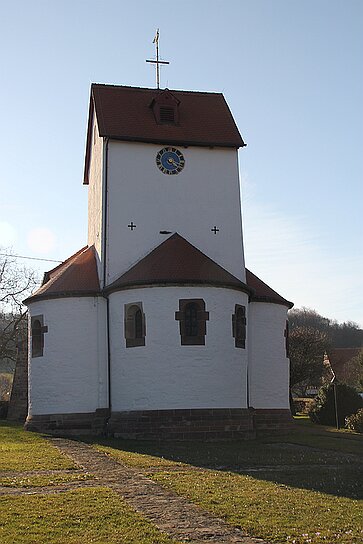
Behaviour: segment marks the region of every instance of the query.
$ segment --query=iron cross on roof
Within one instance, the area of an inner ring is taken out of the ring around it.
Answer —
[[[156,49],[156,60],[146,60],[146,62],[156,64],[156,75],[157,89],[161,88],[160,87],[160,64],[169,64],[169,62],[167,61],[163,61],[159,60],[159,29],[157,29],[156,34],[154,38],[153,43],[155,43]]]

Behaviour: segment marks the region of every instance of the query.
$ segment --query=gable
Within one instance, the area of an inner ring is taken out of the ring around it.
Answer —
[[[123,289],[129,286],[164,284],[204,284],[231,287],[250,293],[251,289],[237,278],[223,268],[178,234],[175,233],[153,250],[108,287],[106,292]]]
[[[92,84],[91,91],[84,175],[84,183],[88,185],[88,166],[92,136],[92,125],[93,115],[96,115],[100,136],[117,140],[177,145],[216,146],[237,148],[245,145],[222,93],[211,93],[187,91],[175,91],[119,86]],[[174,122],[160,122],[160,107],[168,104],[175,110]]]

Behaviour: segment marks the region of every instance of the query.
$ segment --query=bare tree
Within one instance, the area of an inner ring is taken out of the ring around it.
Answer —
[[[346,384],[359,390],[363,390],[363,348],[358,355],[347,362],[344,366],[342,370],[341,381]]]
[[[290,373],[290,387],[292,388],[298,384],[301,389],[305,389],[307,385],[312,385],[322,377],[324,370],[323,360],[325,351],[329,348],[329,337],[326,333],[312,327],[304,326],[297,326],[291,330],[289,337]]]
[[[336,348],[341,347],[363,347],[363,330],[361,330],[357,324],[351,321],[340,323],[334,320],[322,316],[312,309],[304,307],[300,308],[295,308],[289,311],[289,318],[290,330],[300,327],[309,327],[318,330],[327,334],[331,343],[331,346]]]
[[[18,265],[16,259],[12,254],[11,250],[0,248],[0,360],[15,360],[16,354],[16,340],[18,333],[26,327],[26,307],[21,303],[34,289],[37,284],[36,274],[35,271],[27,267]]]

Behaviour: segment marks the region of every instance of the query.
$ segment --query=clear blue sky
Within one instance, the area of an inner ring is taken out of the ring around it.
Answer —
[[[161,72],[161,84],[172,89],[215,91],[224,93],[247,147],[240,151],[246,264],[251,270],[298,307],[307,306],[326,316],[340,321],[353,320],[363,326],[363,213],[363,2],[359,0],[184,0],[180,2],[135,0],[131,2],[108,0],[14,0],[1,3],[0,38],[0,101],[2,128],[0,135],[1,162],[0,245],[11,246],[17,254],[63,260],[86,243],[87,223],[87,188],[81,184],[90,83],[94,82],[155,87],[154,68],[144,61],[154,55],[152,40],[159,26],[161,55],[172,63]],[[34,261],[40,272],[53,265]]]

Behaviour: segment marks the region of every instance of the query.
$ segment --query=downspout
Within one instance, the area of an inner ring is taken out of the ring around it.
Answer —
[[[250,419],[252,427],[251,431],[252,431],[254,437],[256,437],[256,431],[257,433],[256,424],[256,412],[254,408],[250,404],[250,371],[251,349],[252,345],[251,338],[251,334],[248,333],[251,329],[250,318],[251,320],[251,309],[250,304],[252,301],[251,295],[249,295],[248,302],[247,311],[248,309],[247,318],[247,355],[246,378],[246,396],[247,408],[250,415]]]
[[[251,408],[250,405],[250,396],[249,377],[249,352],[247,349],[247,357],[246,376],[246,397],[247,407],[248,409]]]
[[[106,424],[111,416],[112,405],[111,398],[111,367],[110,344],[110,319],[109,302],[109,298],[106,294],[106,317],[107,339],[107,357],[108,369],[107,373],[108,379],[108,407],[109,415]]]
[[[246,376],[246,399],[247,407],[249,410],[253,407],[250,406],[250,369],[251,347],[251,336],[249,332],[251,328],[250,321],[250,312],[251,294],[249,294],[248,299],[248,304],[246,309],[247,313],[246,335],[247,341],[247,353]]]
[[[103,274],[102,283],[103,295],[106,300],[106,324],[107,346],[107,378],[108,400],[108,416],[106,422],[106,428],[111,415],[112,406],[111,387],[111,364],[110,341],[110,322],[109,299],[108,295],[105,294],[105,290],[107,279],[107,257],[108,211],[108,154],[109,138],[105,138],[104,143],[103,179],[103,185],[104,189],[103,198],[103,244]]]

